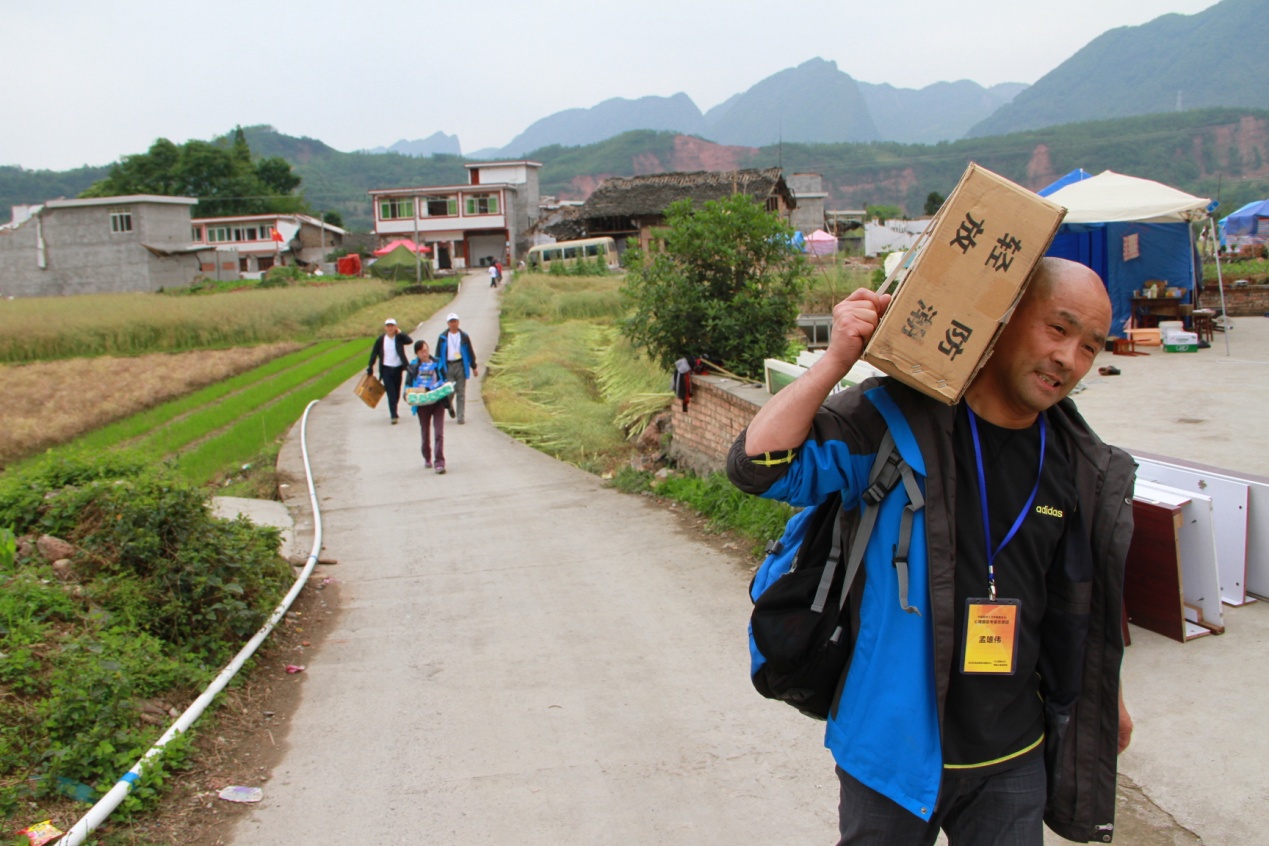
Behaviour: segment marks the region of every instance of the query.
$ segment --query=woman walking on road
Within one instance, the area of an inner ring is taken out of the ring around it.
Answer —
[[[451,397],[446,397],[426,405],[413,405],[411,410],[418,418],[421,431],[421,449],[427,470],[434,468],[437,474],[445,474],[444,437],[444,420],[446,412],[451,409]],[[421,340],[414,343],[415,358],[407,365],[408,385],[413,388],[438,389],[444,384],[444,364],[431,356],[427,343]],[[429,427],[435,435],[430,438]]]

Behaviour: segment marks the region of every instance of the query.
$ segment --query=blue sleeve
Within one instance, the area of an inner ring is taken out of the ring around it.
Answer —
[[[743,491],[802,507],[816,505],[836,492],[841,492],[844,507],[852,509],[865,488],[877,448],[887,428],[886,420],[863,388],[852,388],[829,397],[816,413],[808,437],[789,460],[779,456],[748,455],[744,444],[746,433],[742,432],[734,444],[728,458],[728,474],[734,484]]]

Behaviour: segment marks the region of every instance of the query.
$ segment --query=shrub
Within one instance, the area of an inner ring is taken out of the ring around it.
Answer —
[[[738,194],[722,200],[707,202],[697,211],[688,200],[673,203],[667,211],[668,228],[664,231],[664,249],[648,255],[626,253],[631,267],[623,290],[634,308],[622,331],[667,371],[679,357],[698,356],[715,361],[743,375],[761,375],[764,358],[781,355],[793,330],[808,274],[805,258],[792,247],[792,232],[784,221],[767,211],[748,195]]]
[[[59,578],[43,557],[14,555],[13,533],[0,531],[0,626],[5,652],[0,675],[0,813],[10,814],[21,800],[57,792],[59,778],[69,778],[104,791],[148,749],[161,730],[141,717],[150,699],[175,704],[188,701],[264,621],[291,580],[290,569],[277,553],[278,533],[241,520],[225,521],[212,517],[201,492],[174,479],[167,469],[146,465],[124,455],[108,453],[97,459],[78,457],[52,461],[0,480],[0,522],[14,523],[22,533],[53,533],[77,545],[70,579]],[[166,769],[182,764],[187,747],[183,739],[150,768],[124,808],[136,808],[153,797]]]

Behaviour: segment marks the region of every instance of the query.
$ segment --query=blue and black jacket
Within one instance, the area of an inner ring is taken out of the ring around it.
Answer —
[[[460,329],[461,343],[461,352],[464,369],[464,378],[470,378],[472,370],[477,365],[475,352],[468,334]],[[435,349],[435,356],[441,363],[446,367],[449,359],[448,350],[448,331],[443,331],[439,337]]]
[[[903,610],[891,554],[907,495],[900,484],[884,499],[865,554],[863,595],[851,603],[856,644],[837,708],[827,721],[825,744],[842,770],[927,821],[936,807],[942,778],[941,722],[956,641],[954,629],[955,507],[954,409],[886,377],[831,396],[816,414],[809,437],[789,464],[756,463],[745,451],[745,432],[734,443],[728,461],[729,476],[741,490],[800,506],[813,506],[840,490],[845,510],[857,509],[878,447],[887,428],[923,490],[926,507],[915,516],[909,554],[908,601],[920,615]],[[1050,797],[1045,819],[1050,828],[1068,839],[1105,841],[1113,830],[1118,729],[1119,668],[1123,649],[1121,622],[1123,567],[1132,533],[1133,460],[1126,453],[1101,442],[1067,399],[1048,412],[1051,425],[1070,444],[1083,527],[1063,541],[1061,565],[1050,575],[1040,671],[1046,703],[1046,753]]]

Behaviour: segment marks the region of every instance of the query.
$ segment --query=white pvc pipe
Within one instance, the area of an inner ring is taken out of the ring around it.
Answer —
[[[301,421],[301,447],[314,521],[314,542],[305,567],[290,590],[263,626],[226,666],[211,684],[180,716],[150,749],[59,841],[59,846],[77,846],[113,812],[137,783],[149,761],[161,753],[166,744],[189,728],[256,650],[286,613],[306,583],[318,559],[322,541],[322,523],[307,450],[306,429],[309,411],[319,400],[313,400],[306,408]]]

